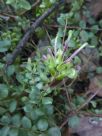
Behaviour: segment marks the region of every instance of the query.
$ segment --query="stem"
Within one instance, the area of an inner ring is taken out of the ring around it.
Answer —
[[[65,60],[65,63],[67,63],[71,61],[80,51],[88,45],[88,43],[84,43],[80,48],[75,51],[72,55]]]
[[[68,104],[72,112],[71,99],[70,101],[70,96],[67,89],[65,82],[65,80],[63,80],[64,89],[65,89],[68,102]]]
[[[67,27],[68,19],[66,17],[66,22],[64,32],[63,40],[62,44],[64,45],[65,38]]]
[[[54,51],[54,55],[56,56],[57,48],[57,44],[58,34],[55,39]]]

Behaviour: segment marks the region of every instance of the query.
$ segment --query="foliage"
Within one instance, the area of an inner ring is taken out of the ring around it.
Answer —
[[[73,111],[75,111],[85,102],[86,98],[82,95],[78,95],[71,86],[73,82],[79,75],[79,69],[77,68],[82,62],[81,58],[77,55],[89,42],[89,47],[93,47],[95,48],[99,45],[99,55],[102,56],[102,50],[99,44],[100,38],[97,35],[99,28],[102,27],[102,19],[98,22],[94,19],[84,5],[84,0],[73,0],[70,5],[70,12],[58,14],[57,21],[59,25],[58,31],[56,36],[50,32],[50,37],[49,37],[51,44],[46,50],[48,52],[43,52],[36,50],[36,53],[34,57],[29,57],[28,52],[32,53],[35,49],[34,45],[36,45],[33,40],[34,36],[32,36],[25,48],[24,54],[22,54],[22,59],[17,58],[15,63],[11,65],[5,70],[4,68],[6,60],[10,57],[10,53],[15,49],[22,36],[30,26],[33,21],[56,2],[55,0],[42,0],[40,6],[35,8],[33,12],[32,5],[32,2],[27,0],[6,0],[6,6],[11,6],[15,13],[13,17],[13,22],[12,19],[2,26],[0,33],[0,58],[1,56],[0,65],[0,135],[5,136],[44,136],[61,136],[61,131],[58,126],[62,119],[61,114],[67,114]],[[73,115],[68,117],[68,125],[73,128],[77,126],[80,120],[78,115]],[[35,31],[35,35],[39,38],[44,37],[45,33],[49,34],[46,29],[41,27]],[[97,109],[97,102],[93,100],[89,103],[93,106],[92,110],[100,114],[102,111]],[[67,90],[66,95],[68,92],[72,99],[70,103],[68,103],[62,91]],[[95,72],[98,74],[102,74],[102,67],[98,66]],[[25,15],[21,14],[28,10],[32,10],[32,15],[27,14]],[[44,22],[49,23],[53,22],[53,19],[49,18]],[[73,30],[67,30],[67,26],[71,29],[73,28]],[[86,17],[87,21],[82,18],[82,16]],[[57,107],[60,112],[56,113]],[[69,84],[63,83],[67,80]],[[86,27],[90,26],[91,30]],[[63,100],[63,103],[59,102],[59,101]],[[3,25],[3,20],[0,20],[2,23]]]
[[[1,34],[0,41],[1,45],[0,43],[0,52],[5,52],[9,50],[9,49],[12,50],[14,49],[20,39],[22,35],[21,33],[21,29],[16,27],[14,28],[13,26],[13,29],[9,30],[6,31]]]
[[[30,10],[31,8],[31,7],[30,3],[26,0],[18,0],[20,1],[14,0],[7,0],[6,3],[7,4],[8,4],[12,5],[15,9],[16,10],[25,9],[26,10]]]
[[[32,61],[29,57],[28,62],[23,64],[23,68],[21,72],[14,71],[16,75],[16,78],[18,86],[14,83],[14,85],[10,86],[5,84],[1,84],[0,87],[1,94],[0,97],[1,101],[4,101],[2,106],[2,103],[1,105],[2,113],[4,113],[0,116],[2,116],[1,120],[2,124],[8,123],[8,126],[11,125],[11,121],[13,123],[16,129],[16,131],[12,130],[10,127],[6,128],[7,132],[9,131],[10,135],[11,136],[13,132],[17,134],[14,135],[18,135],[20,127],[24,127],[22,131],[24,131],[24,128],[30,130],[27,132],[29,136],[32,130],[34,132],[32,133],[40,134],[53,135],[53,133],[56,133],[56,136],[60,134],[59,130],[57,130],[55,122],[53,116],[53,97],[49,97],[52,92],[54,95],[54,89],[49,86],[49,82],[50,83],[54,80],[62,80],[66,77],[71,78],[76,78],[77,74],[75,73],[77,73],[73,65],[72,61],[65,63],[63,59],[63,53],[65,54],[67,52],[64,52],[60,49],[56,49],[56,53],[53,57],[52,52],[51,52],[46,55],[46,59],[42,59],[39,55],[34,59]],[[11,113],[6,113],[6,108]],[[52,49],[48,49],[49,52]],[[50,74],[50,77],[47,76]],[[12,113],[12,116],[9,114]],[[21,110],[20,114],[19,110]],[[2,132],[1,133],[3,136]]]
[[[77,126],[79,123],[80,119],[76,116],[73,116],[69,118],[68,123],[71,128],[77,127]]]

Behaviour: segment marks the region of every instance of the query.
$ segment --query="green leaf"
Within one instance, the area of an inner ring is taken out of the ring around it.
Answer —
[[[18,129],[12,128],[11,130],[10,128],[9,135],[10,136],[18,136]]]
[[[35,110],[32,110],[30,114],[30,118],[35,121],[36,120],[37,120],[39,116],[36,114]]]
[[[70,68],[72,69],[69,69],[68,74],[67,76],[72,79],[75,78],[76,78],[77,74],[76,70],[74,68]]]
[[[100,110],[96,109],[95,112],[97,114],[102,114],[102,110]]]
[[[21,118],[19,114],[15,114],[12,118],[11,121],[14,126],[20,127],[21,123]]]
[[[28,61],[26,67],[27,70],[32,71],[32,65],[31,58],[28,58]]]
[[[32,124],[30,119],[28,117],[24,116],[21,121],[23,127],[26,128],[31,128]]]
[[[0,52],[3,53],[1,52],[5,52],[9,49],[7,48],[5,48],[1,47],[3,48],[0,47]]]
[[[77,1],[75,1],[72,3],[74,11],[76,11],[80,9],[81,7],[81,5],[79,4],[82,4]]]
[[[4,115],[3,117],[2,115],[1,121],[2,123],[7,125],[8,124],[9,124],[11,120],[10,121],[10,116],[8,115]]]
[[[44,105],[45,112],[49,115],[52,115],[54,111],[53,105],[47,104],[49,105]]]
[[[10,103],[9,108],[9,110],[11,113],[15,111],[17,106],[17,102],[18,101],[14,100]]]
[[[8,126],[6,126],[2,128],[1,131],[1,136],[8,136],[8,133],[10,129]]]
[[[26,73],[25,76],[26,79],[31,80],[32,78],[32,73],[28,72],[30,73]]]
[[[48,128],[48,121],[45,119],[40,119],[37,123],[37,128],[41,131],[46,131]]]
[[[93,108],[96,108],[97,104],[95,101],[90,101],[91,105],[92,103]]]
[[[96,22],[94,18],[93,17],[89,17],[88,22],[90,25],[94,25]]]
[[[93,32],[89,32],[89,38],[92,39],[93,39],[94,35],[94,33]]]
[[[4,66],[4,64],[2,63],[0,63],[0,71]]]
[[[98,74],[102,74],[102,67],[98,67],[97,66],[96,71]]]
[[[0,99],[5,98],[8,96],[8,88],[6,84],[0,84]]]
[[[70,47],[74,47],[72,48],[76,47],[76,42],[72,39],[70,39],[68,43],[69,48]]]
[[[15,66],[14,65],[10,65],[9,67],[8,65],[7,71],[6,71],[8,76],[10,76],[14,74],[15,70]]]
[[[16,76],[17,81],[21,83],[21,84],[25,83],[23,81],[24,78],[23,75],[17,73]]]
[[[2,115],[8,110],[6,108],[0,107],[0,115]]]
[[[80,21],[78,20],[82,19],[80,17],[80,15],[77,11],[74,15],[75,21],[78,22]]]
[[[61,25],[65,25],[65,14],[61,14],[60,17],[57,18],[58,23]]]
[[[36,84],[36,86],[40,91],[43,87],[43,85],[41,81],[40,83]]]
[[[27,131],[26,131],[22,129],[20,129],[19,132],[18,136],[28,136],[28,135]]]
[[[55,3],[57,1],[55,0],[50,0],[51,3]]]
[[[32,101],[35,103],[37,103],[40,97],[40,90],[36,89],[38,88],[33,87],[29,95],[29,97],[31,100]]]
[[[42,102],[42,104],[47,105],[48,104],[52,104],[53,100],[51,97],[43,97]]]
[[[12,54],[11,53],[7,53],[5,56],[5,58],[4,58],[6,62],[11,60],[12,56]]]
[[[16,10],[20,9],[24,9],[29,10],[31,9],[31,7],[30,3],[26,0],[18,0],[20,1],[12,0],[7,0],[6,3],[7,4],[9,4],[13,6]]]
[[[48,79],[46,75],[46,74],[41,72],[40,75],[41,80],[46,81],[48,81]]]
[[[48,94],[51,94],[52,90],[49,86],[46,91],[45,91],[43,96],[48,96]]]
[[[27,112],[31,112],[33,108],[31,104],[27,104],[27,105],[23,107],[24,111]]]
[[[59,128],[57,127],[53,127],[49,129],[48,132],[48,136],[61,136],[61,133]]]
[[[6,52],[9,48],[11,45],[11,41],[7,40],[3,40],[5,41],[0,41],[0,52]]]
[[[61,74],[59,74],[56,78],[57,80],[61,80],[66,77],[66,71],[62,71]]]
[[[44,113],[41,108],[36,108],[35,111],[36,115],[39,116],[39,117],[44,115]]]
[[[87,42],[89,39],[89,37],[88,32],[87,32],[83,30],[80,32],[81,41],[82,39],[83,42]]]
[[[63,37],[64,33],[63,29],[61,28],[59,28],[57,36],[58,34],[59,37]]]
[[[97,46],[98,44],[98,37],[94,35],[92,39],[91,40],[91,45],[93,46]]]
[[[72,128],[76,128],[74,127],[78,126],[80,120],[78,116],[73,116],[68,119],[68,125]]]
[[[76,96],[76,104],[79,105],[83,104],[85,101],[85,99],[81,96]]]
[[[20,1],[19,5],[20,3],[20,8],[25,8],[23,9],[30,10],[31,8],[31,7],[30,3],[26,0],[20,0]]]
[[[92,31],[95,35],[97,33],[99,29],[98,25],[94,25],[90,28],[94,29]]]
[[[68,33],[68,43],[70,41],[74,33],[74,31],[73,30],[69,30]]]
[[[6,3],[6,4],[10,4],[14,3],[14,0],[7,0]]]
[[[0,40],[0,47],[5,48],[12,46],[11,45],[11,41],[8,39],[2,39],[4,40]]]
[[[81,59],[77,56],[75,56],[74,60],[74,64],[81,64]]]
[[[81,20],[79,24],[80,27],[84,29],[86,28],[86,22],[83,20]]]
[[[37,131],[38,130],[36,125],[33,125],[32,128],[33,131]]]

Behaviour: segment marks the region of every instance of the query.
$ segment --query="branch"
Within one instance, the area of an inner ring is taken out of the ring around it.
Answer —
[[[61,1],[57,3],[52,7],[50,8],[46,11],[45,12],[44,14],[37,19],[27,31],[17,46],[14,50],[12,54],[11,55],[10,59],[6,62],[5,68],[6,68],[14,62],[16,58],[22,51],[22,50],[28,41],[31,35],[40,24],[53,12],[58,9],[59,6],[64,4],[64,1]]]

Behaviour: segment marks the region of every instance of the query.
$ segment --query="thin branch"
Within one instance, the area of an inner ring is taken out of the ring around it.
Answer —
[[[68,122],[68,116],[66,120],[65,118],[65,121],[61,124],[59,128],[62,129]]]
[[[51,38],[49,34],[49,33],[46,28],[44,28],[46,32],[49,42],[50,44],[51,42]]]
[[[65,83],[65,80],[63,80],[64,89],[65,89],[68,102],[68,104],[72,112],[72,109],[70,97]]]
[[[42,0],[38,0],[32,5],[32,9],[33,9],[42,2],[40,1]]]
[[[90,112],[80,111],[79,114],[81,114],[85,116],[94,117],[98,117],[102,118],[102,114],[97,114]]]
[[[88,30],[92,31],[93,30],[102,31],[102,29],[101,28],[97,28],[85,27],[85,28],[77,26],[66,26],[66,30],[67,29],[71,29],[84,30]],[[43,24],[47,27],[58,28],[64,28],[65,26],[57,25],[53,25]]]
[[[16,20],[17,16],[9,14],[9,13],[0,12],[0,17],[4,19],[7,18],[8,18],[8,21],[11,17],[11,19]]]

